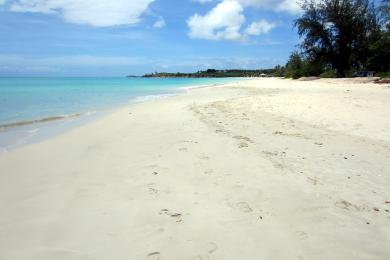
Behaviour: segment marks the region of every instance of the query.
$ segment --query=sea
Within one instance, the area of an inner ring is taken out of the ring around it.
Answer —
[[[0,78],[0,153],[5,153],[22,146],[41,141],[50,137],[63,133],[68,130],[96,119],[105,114],[122,106],[166,97],[183,93],[190,88],[225,84],[241,80],[237,78],[140,78],[136,77],[122,78],[68,78]]]

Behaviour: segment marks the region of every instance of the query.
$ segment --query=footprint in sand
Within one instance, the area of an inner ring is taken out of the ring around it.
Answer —
[[[235,136],[232,138],[239,140],[245,141],[250,143],[254,143],[253,142],[250,138],[243,136]]]
[[[160,258],[161,254],[160,252],[151,252],[153,253],[149,253],[147,256],[148,259],[158,260],[162,259]]]
[[[262,151],[264,155],[272,157],[275,157],[279,155],[279,152],[275,151],[274,152],[268,151]]]
[[[162,209],[159,214],[161,215],[165,215],[169,216],[174,219],[175,219],[177,223],[183,222],[183,218],[182,220],[183,215],[180,213],[172,213],[167,209]]]
[[[184,152],[188,151],[188,149],[184,147],[180,148],[179,147],[179,151]]]
[[[209,248],[208,253],[211,254],[215,252],[218,248],[217,244],[212,242],[211,241],[208,245]]]
[[[156,184],[152,183],[150,183],[147,185],[148,189],[148,193],[152,195],[158,195],[159,191],[153,186]]]
[[[246,143],[244,142],[242,142],[238,145],[238,148],[242,149],[240,148],[246,148],[250,146]]]
[[[342,201],[336,202],[335,205],[336,206],[342,209],[348,210],[352,208],[355,208],[353,209],[358,210],[358,207],[347,201],[343,200]]]
[[[227,200],[226,199],[226,204],[231,208],[238,210],[242,212],[247,213],[253,212],[253,210],[248,203],[244,201],[234,202]]]
[[[262,152],[267,159],[272,163],[274,167],[278,169],[282,169],[282,170],[288,166],[286,166],[284,164],[284,160],[286,156],[286,153],[284,152],[280,153],[276,151],[273,152],[269,151],[262,151]]]
[[[245,213],[249,213],[253,211],[252,209],[247,202],[237,202],[239,203],[235,203],[237,204],[235,205],[237,209]]]
[[[343,209],[347,210],[364,211],[370,211],[368,206],[364,205],[360,205],[353,204],[345,200],[343,200],[335,203],[335,206],[340,208]]]
[[[319,178],[314,176],[315,177],[307,177],[308,182],[309,182],[314,185],[316,185],[320,184]]]
[[[149,193],[149,194],[153,195],[157,195],[158,194],[158,190],[154,188],[150,188],[148,189]]]

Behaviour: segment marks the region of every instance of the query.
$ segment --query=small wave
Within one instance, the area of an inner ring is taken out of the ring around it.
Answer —
[[[35,129],[27,130],[27,133],[32,134],[33,134],[39,131],[39,128],[33,128]]]
[[[213,87],[220,86],[228,84],[229,83],[215,83],[211,84],[197,85],[182,87],[178,89],[185,90],[197,89],[202,88]]]
[[[14,122],[12,123],[0,124],[0,131],[4,131],[10,128],[25,126],[42,123],[47,123],[49,122],[62,120],[66,119],[75,118],[85,115],[86,114],[80,113],[75,113],[77,114],[64,115],[47,117],[39,119],[22,121]]]
[[[80,114],[80,117],[82,115],[89,116],[93,115],[97,113],[96,111],[89,111],[83,114]]]
[[[142,103],[150,101],[152,101],[164,98],[170,97],[176,95],[174,94],[162,94],[158,95],[150,95],[137,97],[130,100],[133,103]]]

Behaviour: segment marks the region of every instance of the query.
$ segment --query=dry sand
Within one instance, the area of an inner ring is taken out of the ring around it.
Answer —
[[[361,84],[348,80],[333,80],[297,81],[274,79],[259,79],[218,87],[194,89],[183,95],[124,108],[99,120],[52,139],[11,152],[0,157],[0,259],[11,260],[23,259],[46,260],[113,259],[270,259],[329,260],[390,259],[390,87],[385,85]]]

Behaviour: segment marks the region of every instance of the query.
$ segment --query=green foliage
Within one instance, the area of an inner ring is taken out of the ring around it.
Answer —
[[[304,12],[302,16],[296,20],[295,25],[298,29],[299,35],[305,38],[301,46],[307,55],[317,60],[321,60],[332,65],[337,71],[339,76],[343,77],[346,75],[346,71],[352,67],[360,67],[365,65],[368,59],[369,45],[372,41],[377,39],[380,32],[379,26],[377,22],[375,9],[369,0],[304,0],[302,4],[302,8]]]
[[[275,77],[285,77],[286,69],[285,67],[278,65],[277,65],[269,75]]]
[[[314,60],[309,57],[308,57],[303,60],[303,65],[302,72],[303,76],[318,76],[322,73],[324,72],[324,67],[325,69],[326,65],[323,61],[319,60]]]
[[[368,59],[367,66],[370,70],[379,71],[389,71],[390,69],[390,31],[386,32],[384,32],[378,40],[372,43],[369,47],[369,54],[370,54]]]
[[[381,72],[376,75],[382,78],[390,78],[390,71],[386,71],[388,72]]]
[[[318,60],[313,60],[309,57],[305,57],[301,55],[297,52],[293,52],[290,56],[289,60],[286,65],[286,71],[285,75],[287,78],[291,78],[296,79],[301,77],[310,76],[317,76],[321,74],[324,70],[324,63]]]
[[[328,70],[324,72],[319,75],[319,77],[324,78],[336,78],[337,76],[336,71],[334,70]]]
[[[380,22],[382,26],[382,31],[379,37],[374,41],[370,43],[369,50],[369,55],[367,67],[372,70],[382,72],[386,72],[390,70],[390,0],[383,0],[381,4],[378,9],[378,17],[380,18]]]
[[[287,78],[291,78],[295,79],[299,78],[303,76],[303,62],[301,57],[298,52],[293,52],[290,56],[289,60],[286,65],[286,73],[285,75]]]

